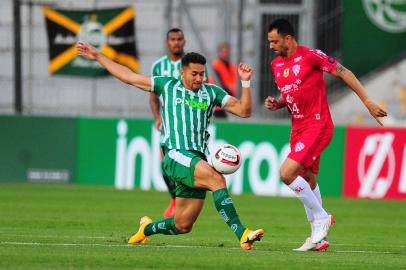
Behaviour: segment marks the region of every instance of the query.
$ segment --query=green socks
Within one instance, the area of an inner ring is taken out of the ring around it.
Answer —
[[[214,191],[213,195],[215,206],[219,213],[223,218],[227,224],[236,235],[239,241],[242,236],[246,228],[242,224],[239,218],[235,208],[226,188],[225,188]]]
[[[144,234],[147,236],[154,235],[152,234],[157,234],[174,235],[179,234],[178,230],[176,228],[174,221],[174,217],[170,217],[172,218],[168,218],[154,222],[151,223],[146,226],[144,230]]]

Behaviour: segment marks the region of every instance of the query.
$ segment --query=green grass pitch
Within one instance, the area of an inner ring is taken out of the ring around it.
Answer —
[[[324,198],[324,206],[336,217],[336,224],[332,229],[329,236],[331,246],[327,252],[316,252],[298,253],[290,250],[301,245],[309,231],[303,207],[296,198],[261,197],[251,195],[233,196],[236,207],[244,224],[252,228],[264,228],[266,233],[262,241],[256,243],[255,250],[249,252],[240,250],[238,241],[215,210],[210,192],[207,195],[206,204],[191,233],[184,235],[174,236],[154,235],[147,244],[135,246],[126,245],[126,239],[137,229],[139,218],[143,215],[148,215],[155,219],[159,219],[168,201],[168,194],[149,191],[120,191],[104,187],[87,187],[72,185],[18,184],[0,184],[0,269],[186,269],[341,269],[406,269],[406,201],[347,200],[339,198]]]

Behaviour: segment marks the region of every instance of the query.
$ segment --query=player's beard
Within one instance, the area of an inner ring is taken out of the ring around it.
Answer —
[[[178,51],[173,52],[173,55],[177,57],[182,57],[184,55],[184,51],[182,50]]]

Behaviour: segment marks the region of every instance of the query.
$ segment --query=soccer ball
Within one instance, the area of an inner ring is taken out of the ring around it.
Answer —
[[[228,144],[218,147],[212,156],[212,164],[215,170],[223,174],[231,174],[238,170],[238,169],[241,165],[241,155],[239,151],[235,146]]]

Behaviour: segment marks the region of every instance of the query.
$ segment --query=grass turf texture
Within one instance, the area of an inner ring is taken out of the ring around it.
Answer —
[[[336,224],[329,236],[331,246],[327,252],[314,252],[298,253],[290,250],[301,245],[309,230],[302,204],[296,198],[258,197],[250,195],[233,196],[234,202],[244,224],[252,228],[264,228],[266,233],[262,241],[255,244],[256,250],[249,252],[240,250],[238,241],[215,210],[210,193],[208,193],[205,206],[191,233],[177,236],[153,235],[147,244],[136,246],[127,245],[126,240],[138,227],[139,218],[146,214],[155,219],[160,219],[169,197],[167,193],[138,191],[118,191],[111,188],[68,185],[18,184],[0,184],[0,269],[186,269],[314,269],[406,269],[406,202],[397,201],[346,200],[338,198],[324,198],[324,206],[336,216]]]

